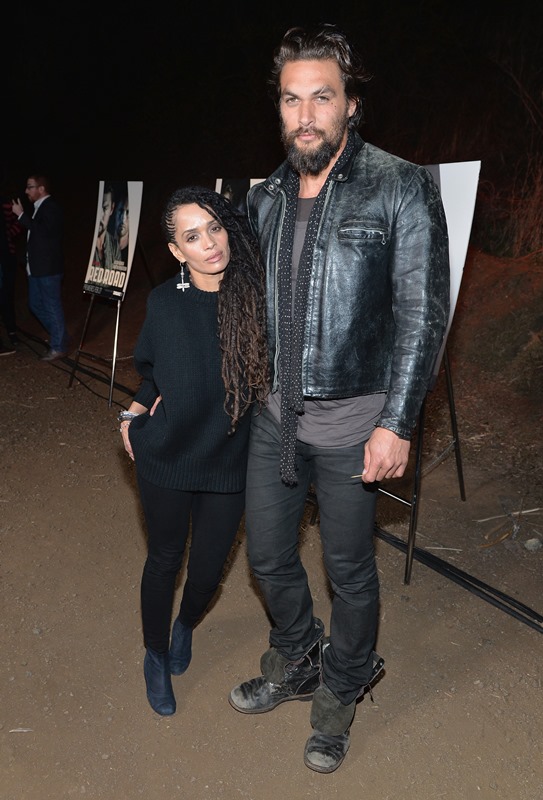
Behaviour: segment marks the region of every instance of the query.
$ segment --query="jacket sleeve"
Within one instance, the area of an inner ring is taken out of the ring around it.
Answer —
[[[395,327],[391,377],[385,405],[378,425],[391,430],[404,439],[411,438],[424,399],[430,383],[449,319],[450,299],[450,282],[448,236],[446,220],[439,190],[429,172],[422,167],[417,170],[398,203],[389,266]]]

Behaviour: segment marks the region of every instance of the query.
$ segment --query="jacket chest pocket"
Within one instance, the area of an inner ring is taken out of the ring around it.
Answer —
[[[362,244],[366,242],[369,244],[376,243],[383,245],[387,244],[389,240],[389,236],[388,229],[382,223],[364,222],[344,222],[338,229],[338,240],[345,243],[350,242]]]

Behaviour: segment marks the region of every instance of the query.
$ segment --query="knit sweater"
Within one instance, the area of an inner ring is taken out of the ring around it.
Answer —
[[[240,420],[234,435],[229,436],[230,418],[224,410],[225,387],[221,375],[221,352],[218,334],[218,292],[204,292],[192,285],[184,292],[176,287],[178,280],[177,276],[154,288],[148,297],[146,315],[134,352],[134,364],[143,381],[133,399],[149,409],[160,394],[162,399],[153,415],[142,414],[133,419],[128,429],[138,474],[150,483],[166,488],[189,491],[237,492],[245,489],[248,440],[251,414],[247,412]]]

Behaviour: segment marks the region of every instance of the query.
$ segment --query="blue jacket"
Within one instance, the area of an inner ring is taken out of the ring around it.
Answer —
[[[387,398],[379,424],[406,439],[411,436],[429,384],[449,318],[450,284],[447,227],[439,190],[426,169],[391,155],[363,141],[357,133],[355,151],[349,164],[329,184],[314,250],[303,350],[302,379],[303,395],[309,398],[340,398],[387,391]],[[267,320],[273,380],[276,388],[279,350],[277,281],[278,255],[286,197],[283,185],[291,167],[285,161],[267,180],[252,187],[248,194],[248,213],[252,229],[258,237],[267,270]]]

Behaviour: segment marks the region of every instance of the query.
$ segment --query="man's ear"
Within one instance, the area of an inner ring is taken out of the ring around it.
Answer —
[[[357,104],[355,100],[351,99],[349,101],[348,113],[348,117],[351,118],[355,113],[357,109]]]

